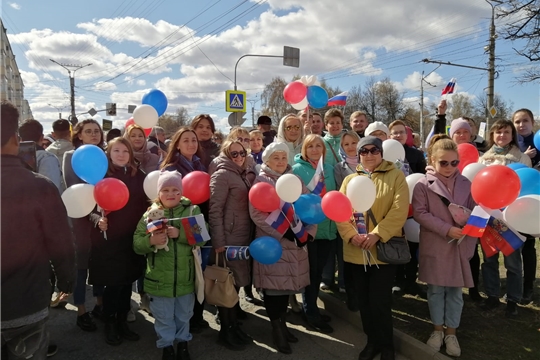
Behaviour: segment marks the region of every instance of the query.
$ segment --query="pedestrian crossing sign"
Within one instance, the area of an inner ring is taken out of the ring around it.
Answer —
[[[246,92],[242,91],[232,90],[226,90],[226,112],[246,112]]]

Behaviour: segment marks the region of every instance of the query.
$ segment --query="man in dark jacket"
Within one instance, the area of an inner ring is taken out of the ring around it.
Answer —
[[[426,173],[426,160],[424,156],[423,152],[413,147],[406,145],[407,137],[406,126],[404,122],[400,120],[396,120],[389,125],[390,134],[390,138],[398,141],[404,146],[405,152],[405,158],[408,163],[412,173]]]
[[[271,129],[272,123],[272,121],[270,117],[265,115],[263,115],[258,118],[257,123],[258,128],[263,134],[263,146],[266,147],[273,142],[275,137],[276,137],[277,133],[276,131]]]
[[[1,285],[2,289],[1,306],[1,343],[4,355],[8,353],[10,358],[25,359],[23,358],[46,359],[49,336],[45,328],[51,298],[49,276],[51,261],[58,278],[57,285],[60,291],[71,294],[75,276],[75,249],[71,231],[68,224],[67,213],[57,189],[53,183],[43,176],[27,170],[18,156],[19,144],[19,137],[17,132],[19,115],[17,110],[10,102],[2,102],[1,107],[1,203],[2,207],[1,228]]]

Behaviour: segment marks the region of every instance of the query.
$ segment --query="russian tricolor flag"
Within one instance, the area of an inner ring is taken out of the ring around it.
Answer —
[[[482,207],[476,206],[473,210],[466,224],[463,229],[462,233],[469,236],[474,237],[481,237],[484,233],[486,227],[490,218],[490,214],[485,211]]]
[[[481,244],[488,257],[493,254],[493,247],[497,252],[501,251],[506,257],[522,247],[526,239],[525,237],[521,235],[504,221],[500,211],[495,211],[490,218],[484,233],[481,238]]]
[[[147,224],[147,233],[150,233],[155,231],[160,230],[164,228],[167,221],[167,219],[158,219],[160,220],[155,220]]]
[[[328,100],[327,106],[345,106],[346,104],[348,93],[349,92],[345,91],[333,97]]]
[[[206,226],[203,214],[198,214],[198,215],[182,218],[180,220],[185,233],[189,244],[192,245],[210,240],[210,237],[206,227]]]
[[[326,194],[326,189],[324,179],[323,167],[324,169],[323,157],[321,156],[318,163],[316,168],[315,173],[310,182],[306,186],[313,194],[318,195],[322,197]]]
[[[456,82],[456,78],[452,78],[446,86],[442,91],[441,95],[444,95],[453,94],[455,88]]]
[[[291,204],[286,202],[282,202],[280,210],[279,208],[270,213],[265,222],[280,233],[283,234],[287,231],[294,218],[294,210]]]

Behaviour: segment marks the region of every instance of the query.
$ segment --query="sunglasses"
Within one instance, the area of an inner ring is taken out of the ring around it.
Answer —
[[[233,158],[237,158],[238,156],[245,157],[247,156],[247,152],[245,151],[234,151],[230,152],[231,157]]]
[[[296,130],[296,131],[300,130],[300,126],[296,125],[297,126],[287,126],[285,129],[288,131]]]
[[[236,138],[236,141],[241,142],[249,143],[250,142],[250,138],[245,138],[240,137]]]
[[[359,155],[363,156],[367,156],[369,152],[370,153],[373,155],[377,155],[381,153],[381,150],[376,147],[375,147],[368,149],[364,148],[360,149],[359,154]]]
[[[460,162],[460,160],[454,160],[450,162],[445,160],[441,160],[443,161],[439,161],[440,166],[443,167],[448,167],[448,165],[450,165],[455,168],[456,167],[457,167]]]

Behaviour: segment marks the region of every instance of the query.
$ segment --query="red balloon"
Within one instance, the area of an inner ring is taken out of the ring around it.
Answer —
[[[284,99],[291,104],[295,104],[299,103],[306,97],[307,93],[307,87],[303,83],[296,81],[290,83],[284,88],[283,93]]]
[[[120,180],[113,178],[106,178],[101,180],[95,185],[94,192],[94,197],[97,204],[107,212],[121,210],[127,203],[129,198],[129,191],[126,185]]]
[[[135,125],[135,123],[133,119],[133,117],[132,117],[126,121],[125,128],[126,130],[129,126],[134,125]],[[144,129],[145,136],[148,137],[152,130],[152,128],[146,128],[148,129]]]
[[[507,166],[499,165],[492,165],[480,170],[473,180],[471,187],[471,192],[474,200],[478,204],[491,209],[501,209],[513,203],[519,195],[521,187],[520,179],[516,172]]]
[[[263,182],[259,182],[252,187],[249,192],[249,200],[254,207],[259,210],[263,212],[272,212],[280,207],[280,199],[275,189],[271,184]]]
[[[467,143],[463,143],[458,145],[458,152],[460,160],[458,167],[461,173],[465,167],[470,164],[478,162],[479,156],[478,150],[474,145]]]
[[[346,222],[351,218],[353,209],[350,201],[345,194],[335,190],[329,192],[324,195],[321,202],[321,206],[324,214],[330,219],[337,222]]]
[[[202,171],[193,171],[185,176],[182,180],[183,192],[183,196],[189,199],[193,204],[197,205],[206,202],[210,197],[210,175]]]

